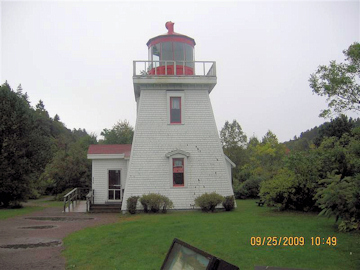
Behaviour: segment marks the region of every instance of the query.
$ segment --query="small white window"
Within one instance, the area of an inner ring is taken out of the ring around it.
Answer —
[[[167,91],[167,106],[168,124],[175,125],[184,124],[184,107],[185,109],[184,102],[184,91]]]
[[[181,124],[181,97],[170,97],[170,123],[173,124]]]
[[[184,158],[173,158],[173,186],[176,187],[183,187],[184,185]]]

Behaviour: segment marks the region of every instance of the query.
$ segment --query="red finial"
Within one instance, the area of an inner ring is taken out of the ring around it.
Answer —
[[[166,25],[166,29],[168,29],[168,34],[174,34],[174,23],[170,21],[168,21],[167,23],[166,21],[165,27]]]

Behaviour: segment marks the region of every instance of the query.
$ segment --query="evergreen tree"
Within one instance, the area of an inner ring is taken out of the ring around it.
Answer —
[[[16,92],[19,97],[22,97],[23,95],[23,89],[20,83],[19,86],[17,88],[17,92]]]
[[[354,123],[351,117],[350,119],[345,115],[341,114],[340,116],[334,119],[332,119],[330,123],[324,123],[319,129],[318,135],[314,140],[314,144],[319,147],[321,143],[324,139],[324,138],[335,137],[339,139],[345,134],[347,133],[349,134],[354,126]]]
[[[0,176],[0,203],[7,207],[10,202],[19,202],[25,200],[30,192],[32,167],[32,160],[38,153],[27,150],[32,142],[33,122],[31,109],[26,102],[11,90],[7,82],[0,87]]]

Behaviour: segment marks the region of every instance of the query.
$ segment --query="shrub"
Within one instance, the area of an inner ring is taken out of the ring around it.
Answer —
[[[23,204],[22,206],[21,202],[17,201],[12,201],[10,204],[11,209],[18,209],[23,208]]]
[[[145,194],[140,198],[140,202],[144,208],[144,212],[147,213],[150,211],[154,213],[160,212],[160,208],[164,214],[165,213],[166,213],[168,208],[169,209],[173,208],[173,202],[167,197],[163,195],[152,193],[148,193],[150,194]]]
[[[140,202],[143,207],[145,213],[148,213],[149,209],[148,211],[148,206],[150,202],[149,194],[150,195],[149,193],[148,195],[144,195],[140,198]]]
[[[40,192],[34,188],[31,188],[30,192],[28,196],[28,199],[39,199],[41,196]]]
[[[224,197],[220,195],[215,192],[209,193],[211,194],[206,193],[200,196],[195,199],[195,205],[200,207],[202,211],[209,212],[209,211],[214,212],[216,206],[222,202],[224,201]]]
[[[275,206],[279,208],[279,210],[285,210],[291,208],[294,193],[296,184],[295,175],[292,171],[286,169],[282,169],[273,179],[261,182],[260,196],[262,200],[266,201],[269,206]]]
[[[127,210],[128,210],[130,214],[135,214],[136,212],[136,208],[139,197],[140,196],[132,196],[127,199]]]
[[[235,186],[234,189],[235,194],[237,198],[243,199],[250,198],[257,198],[259,195],[260,187],[260,183],[261,183],[263,179],[261,177],[253,176],[248,179],[242,183]]]
[[[289,209],[303,211],[315,210],[315,192],[317,185],[315,176],[308,172],[303,173],[296,168],[294,168],[295,172],[289,169],[285,168],[278,171],[278,173],[271,179],[261,182],[260,194],[260,198],[267,202],[267,205],[272,206],[277,206],[279,210],[287,210]]]
[[[317,202],[322,210],[319,215],[331,216],[335,216],[336,221],[341,220],[337,228],[341,231],[360,230],[360,174],[353,177],[346,177],[342,179],[340,175],[333,175],[335,174],[329,176],[329,178],[320,182],[326,186],[324,188],[320,188],[316,196],[318,198]]]
[[[226,211],[232,211],[230,210],[234,209],[235,204],[234,197],[235,196],[228,196],[224,197],[224,202],[223,200],[222,204]]]
[[[162,212],[165,213],[167,212],[167,209],[169,209],[173,208],[173,203],[170,199],[165,196],[161,195],[163,201]]]

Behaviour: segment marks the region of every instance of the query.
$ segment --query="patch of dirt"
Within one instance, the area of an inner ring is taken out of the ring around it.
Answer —
[[[50,229],[58,227],[54,225],[43,225],[41,226],[34,226],[22,227],[17,228],[19,229]]]
[[[25,249],[30,248],[47,247],[59,246],[63,243],[60,241],[52,241],[48,242],[44,242],[46,243],[41,242],[37,243],[19,244],[12,244],[0,246],[0,248],[13,249]]]
[[[40,270],[62,270],[66,269],[66,262],[65,257],[61,253],[65,248],[62,242],[63,238],[74,232],[89,227],[118,222],[120,218],[120,214],[89,214],[76,212],[64,213],[62,206],[51,206],[38,211],[21,216],[0,220],[0,270],[7,270],[33,269]],[[48,226],[56,226],[51,228]]]
[[[35,220],[52,221],[81,221],[92,220],[95,218],[91,218],[75,217],[26,217],[25,219]]]

